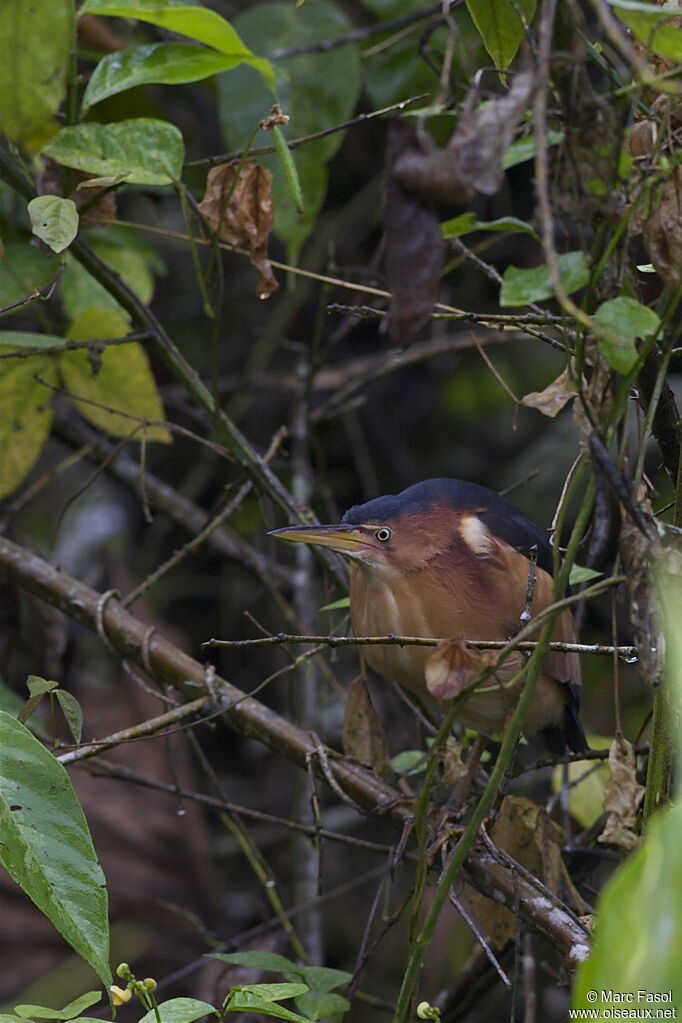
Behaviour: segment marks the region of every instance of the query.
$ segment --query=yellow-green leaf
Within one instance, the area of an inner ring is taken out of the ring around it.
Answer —
[[[88,352],[81,350],[64,353],[60,359],[60,369],[65,385],[83,416],[98,427],[117,437],[133,436],[137,441],[143,438],[170,444],[171,437],[166,428],[157,424],[143,427],[137,420],[158,420],[166,418],[146,353],[139,343],[107,347],[102,354],[100,368],[94,367]],[[128,329],[126,320],[115,311],[96,308],[83,312],[72,322],[66,335],[68,339],[76,341],[92,341],[124,336]]]
[[[0,132],[32,151],[37,151],[58,129],[56,115],[65,94],[67,68],[73,43],[74,0],[1,0],[0,5]]]
[[[47,356],[37,355],[16,360],[1,360],[0,365],[0,444],[0,498],[12,493],[23,481],[33,467],[49,434],[52,422],[51,391],[38,378],[49,384],[55,384],[57,379],[54,359]],[[12,351],[11,347],[0,345],[0,352]]]

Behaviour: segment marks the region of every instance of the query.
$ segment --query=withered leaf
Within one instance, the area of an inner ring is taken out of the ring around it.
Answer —
[[[671,287],[676,287],[680,282],[682,270],[682,167],[677,167],[665,183],[660,201],[652,209],[643,229],[643,241],[651,261],[665,283]]]
[[[364,675],[360,675],[352,680],[346,703],[342,740],[344,751],[362,764],[373,768],[381,776],[386,776],[389,772],[389,758],[386,738],[382,724],[372,704]]]
[[[478,89],[473,89],[469,94],[452,136],[446,149],[452,156],[455,174],[463,185],[469,185],[485,195],[492,195],[499,191],[504,178],[502,156],[513,139],[517,125],[525,110],[534,86],[533,73],[523,72],[516,75],[508,93],[489,101],[484,107],[476,109],[479,103]]]
[[[444,640],[439,643],[434,653],[430,655],[425,664],[425,678],[428,691],[435,699],[443,700],[455,698],[477,681],[482,671],[496,663],[497,655],[492,651],[480,651],[468,646],[464,639],[458,638]]]
[[[576,391],[571,381],[568,370],[564,370],[558,377],[541,392],[532,392],[524,396],[521,400],[522,405],[536,409],[547,417],[554,418],[565,406],[571,400],[576,397]]]
[[[390,123],[388,137],[388,172],[385,213],[385,255],[387,282],[392,295],[387,326],[392,343],[404,346],[428,320],[438,297],[445,250],[438,216],[427,200],[405,186],[394,173],[394,167],[401,160],[407,159],[409,151],[423,152],[422,142],[416,130],[406,122],[396,119]]]
[[[611,771],[611,777],[605,788],[603,806],[608,815],[607,820],[599,841],[605,843],[613,844],[629,850],[640,844],[641,837],[635,833],[639,808],[644,796],[645,788],[636,781],[636,759],[632,745],[624,739],[614,739],[609,752],[609,764]]]
[[[267,256],[267,245],[274,218],[274,209],[272,197],[272,173],[267,169],[250,160],[242,164],[235,160],[212,168],[209,172],[204,196],[198,207],[208,224],[221,240],[231,245],[248,247],[251,262],[259,274],[258,293],[261,298],[267,298],[278,286]]]

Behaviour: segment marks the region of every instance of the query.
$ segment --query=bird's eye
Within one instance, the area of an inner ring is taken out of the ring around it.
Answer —
[[[376,539],[382,542],[387,542],[391,537],[391,530],[387,527],[382,527],[376,531],[375,536]]]

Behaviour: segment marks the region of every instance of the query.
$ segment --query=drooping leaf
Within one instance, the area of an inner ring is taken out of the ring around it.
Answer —
[[[192,998],[178,997],[160,1003],[158,1008],[163,1023],[190,1023],[204,1016],[215,1017],[217,1014],[215,1008],[209,1003]],[[142,1017],[139,1023],[157,1023],[156,1012],[152,1009]]]
[[[365,677],[362,675],[354,677],[347,695],[345,708],[342,739],[344,752],[360,763],[372,767],[379,776],[386,776],[389,763],[387,738],[380,718],[372,702]]]
[[[570,377],[568,370],[564,371],[542,391],[528,393],[521,400],[522,405],[533,408],[550,418],[555,418],[571,399],[576,397],[577,391]]]
[[[50,1009],[49,1007],[26,1004],[14,1005],[14,1011],[19,1017],[30,1019],[48,1019],[69,1021],[79,1017],[82,1011],[102,1000],[102,995],[100,991],[91,991],[86,993],[69,1003],[62,1010]]]
[[[0,4],[0,132],[31,151],[36,151],[58,128],[56,116],[65,94],[68,65],[73,41],[74,0],[3,0]]]
[[[228,964],[238,965],[255,969],[282,973],[286,975],[301,975],[302,968],[298,964],[278,953],[255,950],[233,953],[208,953],[206,958],[212,958]]]
[[[152,43],[131,46],[123,51],[110,54],[103,58],[96,67],[88,83],[83,98],[83,111],[109,97],[141,85],[152,84],[177,85],[201,80],[224,71],[232,70],[242,63],[242,58],[225,54],[196,45],[181,43]]]
[[[405,120],[393,119],[389,127],[388,146],[388,172],[384,221],[386,275],[392,298],[388,318],[388,329],[392,342],[401,346],[407,343],[428,320],[438,298],[444,257],[444,245],[436,212],[428,200],[405,187],[393,169],[413,149],[421,150],[421,140],[414,126]]]
[[[146,353],[139,343],[107,347],[101,356],[101,363],[96,374],[87,350],[67,351],[60,357],[60,370],[66,387],[82,415],[95,425],[116,437],[127,437],[134,431],[135,439],[140,440],[144,434],[148,440],[170,443],[171,436],[165,427],[156,423],[143,427],[136,420],[161,420],[166,418]],[[127,332],[127,324],[117,312],[95,308],[83,312],[72,323],[67,334],[68,338],[75,341],[93,341],[124,336]]]
[[[101,16],[128,17],[156,25],[169,31],[181,34],[204,44],[240,62],[246,63],[260,72],[273,90],[275,85],[274,73],[269,60],[255,56],[244,43],[232,25],[215,11],[179,0],[128,0],[122,3],[115,0],[88,0],[80,7],[80,15],[87,13]]]
[[[348,45],[325,53],[302,53],[295,56],[278,58],[276,64],[279,99],[282,109],[290,119],[288,126],[282,130],[286,139],[309,135],[345,121],[352,116],[362,82],[362,72],[357,45]],[[316,0],[297,9],[293,3],[263,3],[246,8],[235,20],[235,27],[244,40],[254,51],[271,53],[308,47],[345,34],[352,27],[338,5],[326,0]],[[283,168],[276,154],[258,159],[273,172],[273,196],[275,211],[275,231],[286,245],[290,261],[294,262],[316,219],[327,189],[327,164],[344,140],[344,132],[338,132],[296,149],[295,156],[305,212],[300,214],[292,200]],[[228,150],[242,149],[259,123],[266,117],[272,106],[272,98],[263,80],[250,67],[244,66],[216,80],[221,128]],[[256,137],[255,145],[268,145],[271,141],[268,133]]]
[[[58,688],[55,694],[63,714],[72,736],[76,744],[81,743],[83,720],[83,715],[82,710],[78,701],[71,692]]]
[[[105,879],[97,859],[86,821],[66,771],[29,731],[8,714],[0,711],[0,863],[80,956],[90,964],[107,988],[111,981],[108,959],[109,935]]]
[[[309,986],[311,992],[323,993],[332,991],[337,988],[346,986],[352,979],[352,974],[346,971],[322,966],[302,966],[301,971],[302,980]]]
[[[467,9],[482,38],[487,51],[498,68],[507,68],[516,54],[525,34],[524,26],[518,12],[522,10],[528,25],[532,21],[536,8],[536,0],[466,0]]]
[[[274,1001],[269,1000],[261,995],[251,991],[248,987],[234,989],[227,1001],[227,1011],[236,1012],[259,1013],[263,1015],[285,1020],[291,1023],[310,1023],[309,1019],[294,1012]]]
[[[537,233],[534,227],[526,222],[511,216],[499,218],[492,221],[479,221],[474,212],[469,211],[447,221],[441,223],[441,229],[444,239],[448,239],[479,231],[490,231],[512,233],[527,233],[537,238]]]
[[[528,269],[509,266],[505,271],[500,292],[500,305],[504,307],[520,306],[550,298],[553,294],[548,267],[544,265],[536,268]],[[585,286],[589,279],[589,266],[586,254],[582,250],[561,254],[558,258],[561,284],[568,295]]]
[[[236,161],[214,167],[209,172],[204,196],[198,207],[211,228],[223,242],[237,246],[246,246],[250,253],[250,258],[259,275],[258,293],[261,298],[266,298],[278,285],[267,257],[267,245],[274,218],[272,195],[272,175],[269,170],[252,161]]]
[[[496,663],[498,655],[493,651],[481,651],[469,646],[462,638],[440,641],[434,653],[430,654],[426,662],[424,674],[428,691],[437,700],[448,700],[458,697],[468,688],[477,682],[482,672]]]
[[[310,991],[295,998],[296,1007],[308,1018],[314,1020],[330,1019],[334,1018],[341,1019],[351,1006],[348,999],[335,992]]]
[[[180,132],[173,124],[151,118],[136,118],[109,124],[87,123],[63,128],[44,149],[44,153],[61,164],[95,175],[108,175],[130,184],[167,185],[181,177],[184,159],[184,143]]]
[[[32,199],[28,204],[28,210],[32,232],[51,249],[56,253],[60,253],[68,247],[77,235],[79,218],[76,205],[72,200],[51,195],[44,195]]]
[[[15,360],[3,360],[0,364],[0,461],[2,468],[0,475],[0,498],[9,495],[20,485],[33,467],[50,432],[53,417],[49,385],[57,383],[56,365],[53,358],[37,355]],[[0,352],[10,351],[15,345],[7,339],[12,337],[10,332],[0,333]],[[63,343],[63,339],[53,338],[56,343]],[[41,335],[27,335],[35,338]]]
[[[611,367],[622,374],[627,374],[633,369],[638,357],[635,340],[656,334],[660,326],[660,319],[656,312],[626,295],[602,303],[596,311],[594,317],[596,322],[608,332],[597,336],[597,345],[600,352]]]

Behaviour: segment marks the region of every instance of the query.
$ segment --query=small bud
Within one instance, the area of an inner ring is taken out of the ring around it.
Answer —
[[[123,962],[118,965],[115,972],[118,977],[122,979],[129,979],[130,975],[130,968],[128,964]]]
[[[133,994],[129,988],[124,989],[116,985],[112,985],[109,990],[112,994],[112,999],[114,1006],[118,1006],[123,1005],[130,1001]]]
[[[142,981],[143,986],[148,993],[152,993],[157,988],[157,983],[154,978],[148,977]]]
[[[439,1020],[441,1015],[440,1009],[432,1005],[427,1001],[423,1001],[417,1006],[416,1013],[419,1020]]]

